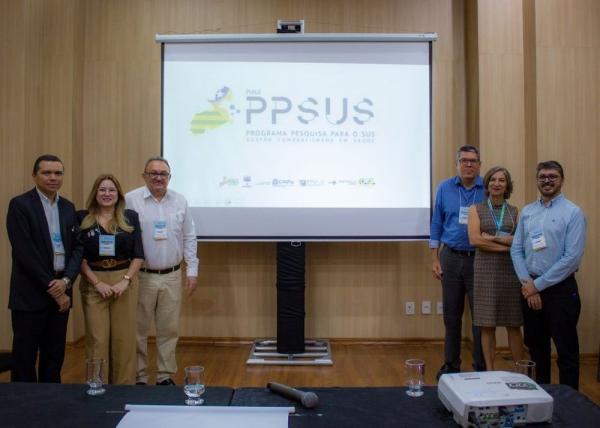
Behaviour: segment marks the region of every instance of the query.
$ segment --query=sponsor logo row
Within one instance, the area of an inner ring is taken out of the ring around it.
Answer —
[[[271,187],[292,187],[296,186],[301,187],[345,186],[354,186],[369,187],[377,185],[374,177],[363,177],[351,179],[332,179],[328,180],[322,179],[313,179],[305,178],[299,179],[279,178],[275,178],[268,180],[253,180],[252,176],[247,175],[241,178],[224,176],[219,183],[219,187],[240,187],[245,188],[270,186]]]

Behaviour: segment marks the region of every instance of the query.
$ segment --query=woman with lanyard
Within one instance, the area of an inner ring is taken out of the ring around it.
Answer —
[[[80,224],[80,238],[84,247],[83,261],[81,269],[82,277],[80,288],[85,321],[86,341],[86,358],[104,358],[108,366],[108,382],[118,384],[134,384],[136,372],[136,314],[138,290],[138,282],[137,273],[143,262],[144,256],[138,214],[134,211],[125,209],[125,199],[119,183],[112,174],[103,174],[96,179],[87,201],[87,210],[78,212]]]
[[[522,320],[520,283],[515,273],[510,255],[510,248],[516,227],[518,215],[517,208],[507,203],[513,188],[511,177],[507,169],[498,166],[490,169],[484,176],[484,188],[487,199],[478,204],[471,206],[469,210],[468,224],[469,242],[476,248],[474,264],[474,306],[473,323],[481,328],[482,347],[487,370],[494,370],[494,362],[496,347],[496,327],[502,326],[507,328],[509,345],[514,361],[522,359],[523,343],[521,332]]]

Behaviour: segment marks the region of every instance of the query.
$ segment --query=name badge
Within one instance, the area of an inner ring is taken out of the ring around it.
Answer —
[[[501,231],[497,231],[495,236],[500,237],[506,237],[511,236],[511,234],[507,232]]]
[[[165,240],[168,238],[167,229],[167,222],[164,220],[157,220],[159,221],[154,221],[154,232],[153,234],[154,240]]]
[[[463,224],[464,225],[468,224],[468,219],[469,207],[467,207],[461,206],[459,212],[459,224]]]
[[[108,235],[100,234],[99,237],[99,256],[110,256],[115,257],[115,235]]]
[[[542,231],[535,231],[530,234],[532,246],[534,251],[539,251],[546,248],[547,246],[546,241],[544,235]]]
[[[65,252],[64,246],[62,240],[61,234],[57,232],[52,234],[52,243],[54,254],[58,255],[62,255],[66,253]]]

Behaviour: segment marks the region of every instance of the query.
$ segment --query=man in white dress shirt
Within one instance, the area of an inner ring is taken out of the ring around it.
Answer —
[[[171,175],[168,161],[161,157],[153,157],[147,161],[142,176],[147,184],[126,194],[127,207],[139,213],[145,258],[145,263],[139,274],[140,286],[137,313],[137,384],[148,384],[148,350],[147,339],[151,322],[154,318],[156,330],[157,360],[156,385],[174,385],[172,377],[177,371],[175,351],[178,339],[178,329],[182,290],[182,277],[181,264],[184,259],[187,267],[185,284],[186,294],[190,297],[196,287],[198,267],[196,234],[193,220],[184,196],[168,188]]]

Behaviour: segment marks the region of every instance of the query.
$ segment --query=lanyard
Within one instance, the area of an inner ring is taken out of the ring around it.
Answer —
[[[502,206],[500,213],[500,217],[498,219],[496,216],[490,199],[488,197],[488,207],[496,227],[496,231],[500,231],[502,227],[504,219],[506,207],[506,203],[504,200]]]
[[[472,198],[471,203],[468,203],[468,200],[466,195],[463,196],[462,188],[460,186],[459,189],[459,207],[462,206],[463,206],[462,203],[463,197],[464,199],[467,207],[473,204],[475,201],[477,194],[477,188],[474,189]]]

